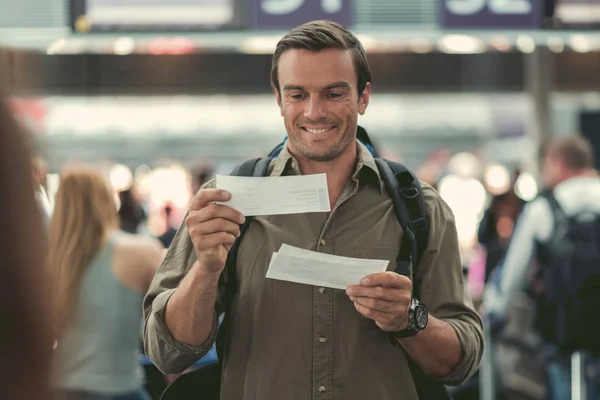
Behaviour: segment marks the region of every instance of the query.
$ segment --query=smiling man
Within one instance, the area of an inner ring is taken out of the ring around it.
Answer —
[[[270,163],[269,176],[326,173],[332,212],[255,217],[240,243],[237,261],[237,291],[229,310],[230,329],[226,342],[221,394],[222,400],[317,399],[418,399],[417,390],[409,364],[411,360],[429,377],[447,384],[459,384],[475,373],[481,358],[483,346],[481,321],[464,286],[453,213],[432,188],[424,184],[423,194],[430,223],[429,241],[418,271],[420,299],[412,299],[412,280],[393,272],[403,233],[375,162],[367,148],[357,141],[357,118],[366,112],[371,92],[371,77],[364,49],[354,35],[340,25],[327,21],[313,21],[290,31],[278,44],[273,57],[271,81],[289,139],[281,154]],[[185,222],[179,231],[145,299],[145,347],[149,358],[164,372],[178,372],[190,366],[210,349],[218,332],[217,316],[223,311],[223,288],[219,283],[230,248],[239,236],[245,217],[233,209],[213,202],[229,200],[231,194],[215,189],[211,181],[196,194]],[[344,291],[265,279],[271,256],[283,243],[338,256],[389,259],[390,271],[372,275]],[[415,318],[415,309],[424,310],[423,304],[430,311]]]

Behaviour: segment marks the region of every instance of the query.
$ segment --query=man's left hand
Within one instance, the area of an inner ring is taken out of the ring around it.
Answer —
[[[409,278],[396,273],[388,271],[369,275],[365,277],[361,280],[360,285],[352,285],[347,288],[346,293],[354,303],[355,307],[359,313],[368,318],[374,320],[379,328],[386,332],[399,331],[406,329],[408,325],[408,312],[411,300],[412,292],[412,283]]]

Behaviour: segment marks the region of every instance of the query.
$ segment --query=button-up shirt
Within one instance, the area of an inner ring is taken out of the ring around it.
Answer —
[[[389,260],[389,269],[394,271],[403,233],[373,158],[361,143],[357,144],[358,158],[354,173],[330,213],[313,213],[254,217],[240,245],[237,261],[237,290],[229,310],[231,323],[223,369],[221,400],[311,399],[315,400],[336,399],[352,400],[367,399],[418,399],[405,353],[401,347],[391,343],[387,334],[372,321],[360,315],[344,291],[265,278],[271,256],[283,243],[328,254],[351,257]],[[464,284],[453,215],[448,206],[430,186],[423,184],[423,193],[431,227],[428,245],[418,270],[420,281],[420,300],[428,307],[430,314],[449,323],[456,331],[462,347],[462,358],[455,370],[441,380],[448,384],[460,384],[477,370],[483,349],[482,324]],[[146,353],[162,372],[178,372],[191,365],[209,350],[216,338],[218,322],[215,316],[210,336],[202,346],[191,347],[174,339],[165,324],[164,315],[168,300],[196,258],[185,224],[182,224],[174,241],[153,281],[144,303],[146,319],[144,338]],[[285,148],[270,164],[269,176],[300,175],[297,162]],[[214,314],[223,310],[221,287]],[[206,186],[214,188],[214,181]]]

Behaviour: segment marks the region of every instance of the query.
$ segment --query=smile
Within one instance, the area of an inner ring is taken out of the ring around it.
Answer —
[[[335,126],[330,126],[332,127],[325,128],[321,128],[317,129],[304,127],[302,129],[313,135],[319,135],[324,134],[335,128]]]

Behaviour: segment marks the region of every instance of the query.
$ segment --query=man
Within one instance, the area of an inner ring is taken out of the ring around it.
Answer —
[[[552,250],[549,245],[555,233],[556,216],[547,196],[542,196],[525,206],[516,226],[512,239],[501,268],[494,272],[495,277],[491,281],[486,290],[484,301],[486,312],[497,325],[504,317],[510,302],[517,294],[531,286],[531,292],[537,292],[540,284],[548,288],[548,284],[536,279],[533,283],[530,278],[535,275],[530,267],[533,262],[548,271],[548,263],[552,261]],[[600,215],[600,179],[594,169],[594,156],[592,147],[588,141],[580,137],[573,136],[554,140],[547,145],[543,159],[543,178],[547,188],[567,217],[577,216],[584,211]],[[566,364],[550,362],[548,368],[551,399],[571,399],[568,354]],[[567,285],[564,281],[561,291],[567,291]],[[566,269],[568,265],[562,265],[562,269]],[[548,344],[557,345],[550,340]],[[538,314],[543,311],[538,308]],[[544,250],[542,255],[539,250]]]
[[[429,244],[419,268],[421,300],[430,310],[428,326],[417,335],[390,342],[388,332],[406,332],[412,288],[411,279],[394,273],[402,232],[372,155],[356,139],[358,115],[366,111],[371,91],[369,66],[361,43],[347,29],[329,21],[316,21],[295,28],[279,42],[273,57],[271,81],[289,139],[285,148],[270,165],[270,176],[326,173],[332,212],[255,217],[241,242],[237,262],[237,292],[230,309],[231,327],[226,345],[221,398],[225,400],[311,399],[418,399],[407,359],[411,358],[427,374],[449,384],[458,384],[469,378],[478,368],[483,346],[481,322],[464,287],[454,221],[450,209],[430,187],[425,186],[424,195],[431,226]],[[222,288],[217,285],[229,251],[245,218],[239,212],[213,202],[229,200],[230,195],[210,183],[197,193],[185,222],[174,241],[145,299],[145,348],[151,360],[164,372],[177,372],[189,366],[208,351],[217,333],[217,313],[222,310]],[[390,272],[371,275],[345,291],[264,279],[271,256],[283,243],[334,255],[389,260]]]

